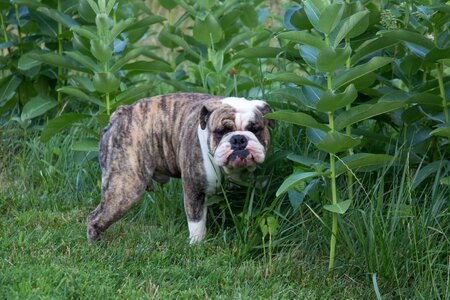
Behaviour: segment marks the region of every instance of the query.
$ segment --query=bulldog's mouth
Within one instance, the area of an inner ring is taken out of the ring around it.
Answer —
[[[220,143],[214,153],[214,159],[217,165],[233,169],[254,169],[256,164],[264,162],[265,155],[265,149],[253,134],[246,132],[236,132],[230,137],[225,137],[225,140]]]
[[[254,165],[255,163],[253,155],[246,149],[242,150],[234,150],[228,158],[228,162],[227,164],[232,166],[235,167],[246,167],[250,165]]]

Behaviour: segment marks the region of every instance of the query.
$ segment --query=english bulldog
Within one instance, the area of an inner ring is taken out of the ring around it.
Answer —
[[[190,244],[201,241],[206,233],[206,197],[215,193],[220,184],[222,176],[235,176],[244,170],[253,171],[257,165],[264,161],[269,144],[269,127],[274,127],[274,120],[266,120],[263,116],[272,110],[265,101],[189,93],[178,94],[162,95],[140,100],[129,106],[121,106],[111,115],[109,125],[103,130],[99,150],[99,159],[102,172],[101,201],[97,208],[88,215],[87,222],[87,235],[89,242],[101,239],[106,229],[125,214],[141,197],[146,190],[151,191],[153,180],[160,183],[167,183],[171,177],[181,178],[183,187],[184,205],[188,223]]]

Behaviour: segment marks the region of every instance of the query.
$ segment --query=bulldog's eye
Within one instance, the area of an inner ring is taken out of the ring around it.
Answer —
[[[214,133],[215,137],[219,140],[223,138],[222,137],[226,134],[232,130],[226,128],[224,129],[222,129],[214,131]]]
[[[255,133],[255,136],[259,135],[263,129],[264,128],[259,127],[255,127],[250,130],[254,135]]]

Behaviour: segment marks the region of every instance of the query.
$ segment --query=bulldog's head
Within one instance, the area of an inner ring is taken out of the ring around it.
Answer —
[[[256,168],[256,164],[264,162],[270,139],[268,126],[273,128],[275,125],[274,121],[263,118],[265,114],[272,112],[271,108],[266,102],[259,100],[247,100],[243,98],[230,98],[220,100],[207,102],[203,107],[200,114],[200,123],[201,129],[208,131],[208,146],[213,156],[215,164],[219,166],[224,167],[226,171],[231,171],[234,169],[247,169],[252,171]]]

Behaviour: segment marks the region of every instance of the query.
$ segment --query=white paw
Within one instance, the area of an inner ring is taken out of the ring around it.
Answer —
[[[189,233],[190,244],[194,244],[202,241],[203,240],[206,233],[206,225],[204,220],[200,220],[202,221],[196,222],[188,221]]]

